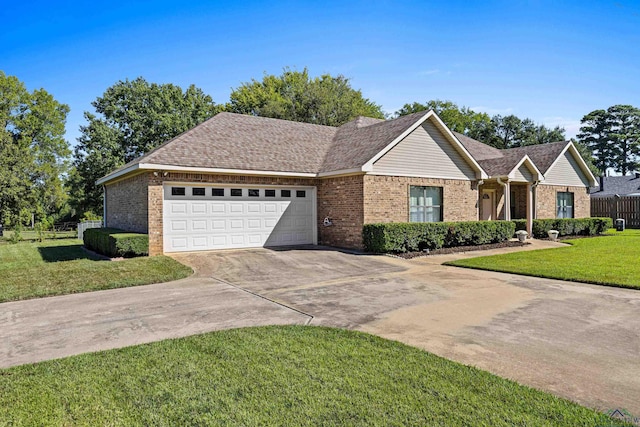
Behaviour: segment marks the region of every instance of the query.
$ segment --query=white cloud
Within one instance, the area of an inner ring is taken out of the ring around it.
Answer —
[[[580,120],[558,116],[553,117],[544,117],[541,122],[546,126],[550,128],[557,126],[564,128],[566,132],[566,138],[569,139],[576,136],[579,132],[579,129],[581,125]]]

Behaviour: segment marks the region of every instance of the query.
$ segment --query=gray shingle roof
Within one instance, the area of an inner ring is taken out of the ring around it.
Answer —
[[[360,168],[430,111],[423,111],[391,120],[360,117],[337,128],[269,118],[223,112],[165,143],[148,153],[113,172],[109,176],[141,163],[182,167],[226,169],[314,174]],[[564,148],[567,142],[530,146],[504,150],[500,150],[454,131],[455,136],[490,176],[507,175],[525,155],[529,156],[543,174]]]
[[[453,132],[458,139],[478,162],[481,166],[490,176],[501,175],[507,175],[520,161],[527,154],[542,174],[546,173],[550,167],[567,145],[567,141],[536,145],[527,146],[501,150],[495,148],[476,140],[462,134]]]
[[[623,196],[633,194],[640,194],[640,177],[634,174],[635,175],[619,176],[615,176],[603,177],[601,182],[602,184],[602,188],[598,187],[591,187],[590,192],[593,197],[605,197],[615,195],[617,194]]]

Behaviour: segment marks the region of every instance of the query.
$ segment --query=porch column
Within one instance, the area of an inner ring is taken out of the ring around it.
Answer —
[[[527,200],[526,229],[529,237],[533,237],[532,228],[533,218],[534,214],[533,191],[533,187],[529,182],[527,185]]]
[[[511,219],[511,197],[510,182],[507,181],[503,187],[504,191],[504,219],[508,221],[512,220]]]

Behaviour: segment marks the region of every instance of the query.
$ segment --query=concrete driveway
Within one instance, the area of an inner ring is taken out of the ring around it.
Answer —
[[[409,260],[319,250],[315,249],[263,250],[177,254],[176,259],[195,268],[202,275],[216,278],[312,315],[311,324],[352,328],[410,344],[450,359],[476,366],[494,373],[601,410],[625,408],[635,414],[640,412],[640,291],[565,282],[442,266],[442,262],[454,258],[484,255],[490,252],[435,256]],[[542,245],[561,245],[539,241]]]
[[[311,324],[353,328],[410,344],[459,362],[474,365],[497,374],[601,410],[620,407],[640,415],[640,291],[611,288],[441,266],[442,261],[475,253],[404,260],[381,256],[367,256],[314,247],[277,250],[263,249],[178,254],[175,259],[193,267],[196,275],[178,282],[0,304],[0,367],[227,328],[271,324]]]

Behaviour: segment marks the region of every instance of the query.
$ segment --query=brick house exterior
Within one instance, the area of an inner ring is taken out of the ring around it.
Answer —
[[[490,219],[531,218],[552,218],[556,216],[557,192],[572,192],[574,217],[589,217],[589,195],[587,189],[595,180],[586,167],[581,164],[571,143],[556,143],[532,150],[498,150],[450,131],[432,110],[387,121],[360,118],[336,128],[226,113],[222,113],[98,181],[104,188],[106,226],[149,234],[150,256],[167,251],[167,207],[221,204],[207,194],[207,201],[201,203],[197,200],[167,202],[169,186],[213,188],[256,188],[255,195],[261,195],[260,200],[244,199],[236,204],[267,205],[279,188],[311,188],[312,203],[299,206],[313,206],[313,225],[307,221],[305,227],[313,230],[313,242],[337,247],[362,248],[362,227],[366,223],[411,221],[410,209],[411,188],[439,188],[440,200],[419,203],[437,203],[442,221],[471,221],[482,219],[489,214],[486,194],[491,194],[492,209],[498,215]],[[566,163],[560,164],[557,158],[566,158],[575,170],[567,171]],[[547,184],[544,177],[548,170],[555,182]],[[204,229],[198,235],[207,236],[216,232]],[[225,192],[225,204],[234,202]],[[188,221],[182,217],[175,223]]]

